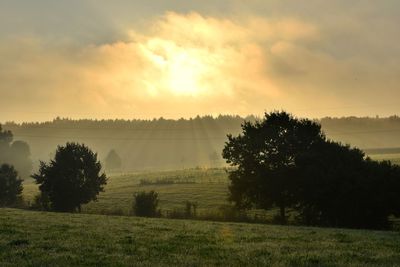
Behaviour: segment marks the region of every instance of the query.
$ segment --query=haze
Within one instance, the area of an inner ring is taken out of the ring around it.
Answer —
[[[387,116],[399,113],[400,51],[400,19],[398,12],[400,5],[399,1],[321,1],[314,0],[286,1],[259,0],[239,1],[151,1],[59,0],[2,0],[0,6],[0,121],[43,121],[52,119],[56,116],[75,118],[148,118],[159,117],[174,118],[221,114],[258,115],[267,110],[284,109],[301,116],[315,117],[332,116]]]

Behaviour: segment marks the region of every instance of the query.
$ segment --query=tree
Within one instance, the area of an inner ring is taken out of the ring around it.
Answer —
[[[28,144],[26,142],[22,141],[15,141],[11,144],[10,149],[10,161],[16,169],[17,170],[21,177],[26,178],[30,177],[33,167],[31,159],[30,160],[31,155],[30,148]]]
[[[4,164],[0,166],[0,206],[5,207],[3,206],[8,206],[16,204],[21,197],[22,191],[23,189],[22,184],[22,180],[18,176],[17,172],[12,165]]]
[[[160,213],[157,209],[159,201],[158,196],[158,192],[157,194],[154,190],[149,192],[140,192],[135,194],[134,197],[133,207],[133,211],[136,216],[147,217],[157,217]]]
[[[0,124],[0,164],[6,163],[12,165],[17,171],[22,178],[27,178],[30,176],[32,169],[32,162],[30,158],[31,155],[29,146],[26,142],[22,141],[13,141],[13,135],[11,131],[3,131]]]
[[[321,130],[320,125],[308,120],[299,120],[284,112],[267,113],[263,121],[252,123],[246,122],[242,127],[244,132],[236,137],[228,136],[229,140],[224,148],[223,155],[229,164],[235,168],[228,174],[231,181],[230,189],[230,199],[240,208],[256,207],[266,209],[276,206],[280,208],[280,218],[285,222],[285,209],[289,207],[297,210],[299,220],[304,224],[339,227],[382,229],[390,226],[389,216],[400,216],[400,166],[392,165],[389,161],[377,162],[367,158],[361,150],[326,139]]]
[[[238,208],[247,208],[253,206],[264,209],[268,209],[274,206],[279,207],[281,221],[286,222],[286,208],[296,205],[295,193],[297,184],[295,163],[298,156],[312,147],[314,143],[319,142],[325,138],[324,134],[322,133],[320,125],[312,121],[304,119],[297,119],[285,112],[274,112],[270,113],[266,113],[264,119],[253,123],[249,122],[245,122],[242,126],[243,133],[236,137],[228,134],[228,140],[223,151],[223,156],[230,165],[235,168],[229,173],[229,178],[231,182],[229,189],[230,193],[230,200],[234,202]]]
[[[364,153],[358,149],[331,141],[326,141],[318,144],[298,158],[296,163],[297,169],[297,175],[300,181],[298,188],[298,204],[296,208],[299,213],[299,220],[308,225],[319,225],[335,227],[368,228],[377,229],[390,227],[389,219],[390,215],[400,216],[400,167],[387,162],[376,162],[366,158]]]
[[[108,154],[106,158],[105,159],[105,164],[106,170],[110,170],[111,171],[120,169],[122,165],[122,161],[120,157],[113,148]]]
[[[104,190],[104,186],[107,179],[104,173],[100,173],[102,168],[100,163],[97,159],[97,155],[86,146],[82,144],[72,143],[68,143],[64,146],[59,146],[56,151],[55,158],[48,163],[41,162],[38,173],[31,176],[36,180],[42,195],[49,199],[51,210],[66,212],[76,211],[81,209],[81,205],[97,199],[97,195]]]

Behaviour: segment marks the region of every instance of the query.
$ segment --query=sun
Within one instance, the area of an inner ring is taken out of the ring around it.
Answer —
[[[182,51],[182,52],[175,54],[171,56],[168,68],[168,81],[170,90],[176,94],[191,95],[196,95],[201,93],[202,89],[200,83],[201,78],[204,71],[204,66],[201,61],[192,54]]]
[[[154,91],[154,87],[167,90],[174,95],[197,96],[204,93],[206,87],[202,85],[202,82],[207,73],[207,65],[202,52],[195,48],[186,48],[166,40],[155,39],[147,43],[144,49],[146,56],[157,70],[152,82]]]

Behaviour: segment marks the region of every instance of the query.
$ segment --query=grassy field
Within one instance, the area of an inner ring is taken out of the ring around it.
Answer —
[[[104,193],[100,194],[97,202],[92,202],[83,207],[83,212],[101,214],[119,213],[127,215],[131,209],[134,192],[154,190],[159,193],[160,201],[160,208],[164,211],[170,211],[183,208],[185,201],[190,201],[198,203],[198,212],[208,211],[229,204],[227,200],[228,195],[228,182],[226,170],[221,169],[189,169],[189,170],[154,172],[146,172],[133,174],[110,176]],[[37,185],[32,180],[24,182],[24,196],[26,200],[31,201],[38,192]],[[151,184],[141,185],[141,179],[151,183],[153,182],[159,184]],[[162,181],[171,182],[163,184]]]
[[[0,266],[272,266],[400,266],[400,236],[398,232],[389,232],[278,226],[250,224],[209,222],[184,220],[157,219],[81,214],[68,214],[37,212],[8,209],[0,209]]]
[[[198,204],[198,214],[213,211],[218,211],[219,207],[229,205],[228,199],[228,187],[229,183],[226,171],[222,169],[186,169],[186,170],[150,172],[143,172],[121,175],[110,175],[104,192],[99,194],[98,201],[90,203],[84,206],[82,211],[85,213],[100,214],[113,214],[128,215],[131,210],[134,192],[154,190],[159,193],[160,203],[160,207],[164,214],[177,209],[183,209],[186,201],[194,202]],[[32,180],[24,181],[24,198],[31,202],[38,191],[37,185]],[[383,154],[381,155],[371,155],[372,159],[379,160],[387,159],[400,163],[400,154]],[[266,212],[258,212],[262,216],[269,220],[275,215],[275,211]]]

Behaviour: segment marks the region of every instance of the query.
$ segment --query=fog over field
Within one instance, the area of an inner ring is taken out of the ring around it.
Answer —
[[[236,116],[223,116],[215,117],[207,116],[190,119],[172,120],[163,119],[145,120],[80,120],[56,119],[50,122],[17,124],[9,123],[4,124],[4,128],[13,131],[16,140],[25,140],[30,145],[34,164],[38,165],[38,160],[47,160],[55,150],[57,145],[70,141],[82,142],[87,144],[99,153],[100,159],[104,159],[109,151],[113,149],[122,157],[122,171],[129,171],[151,169],[177,169],[193,167],[219,167],[224,166],[224,161],[221,156],[221,151],[227,139],[226,134],[238,135],[241,130],[241,125],[245,120],[252,121],[258,120],[253,115],[246,118]],[[364,149],[369,153],[377,154],[390,153],[387,148],[395,148],[391,154],[400,153],[395,149],[400,147],[400,117],[393,116],[388,118],[359,118],[355,117],[337,118],[325,118],[318,120],[322,125],[323,130],[329,138]],[[385,149],[380,151],[375,149]]]

